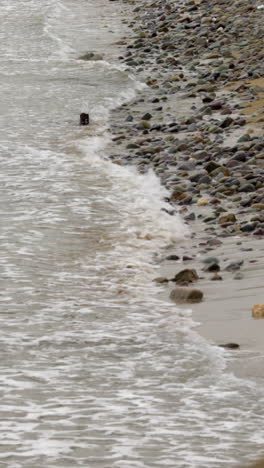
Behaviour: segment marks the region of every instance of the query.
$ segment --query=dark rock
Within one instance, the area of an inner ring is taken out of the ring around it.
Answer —
[[[203,269],[203,271],[210,272],[218,272],[220,271],[220,267],[218,263],[212,262],[214,263],[207,264]]]
[[[185,261],[189,261],[193,260],[193,257],[191,257],[187,255],[183,255],[182,260]]]
[[[211,161],[207,163],[204,167],[208,173],[210,173],[214,171],[216,169],[222,166],[220,166],[220,165],[213,161]]]
[[[240,230],[243,232],[253,232],[257,226],[257,223],[250,223],[246,224],[240,227]]]
[[[218,346],[224,348],[229,349],[238,349],[240,347],[239,344],[235,343],[228,343],[226,344],[221,344]]]
[[[85,113],[81,113],[80,116],[80,125],[89,125],[89,114]]]
[[[222,123],[220,125],[221,128],[226,128],[230,126],[234,121],[231,117],[226,117]]]
[[[181,258],[177,255],[173,254],[168,256],[164,259],[171,261],[176,261],[180,259]]]
[[[152,117],[153,116],[149,113],[147,113],[143,115],[142,119],[143,121],[147,121],[151,119]]]

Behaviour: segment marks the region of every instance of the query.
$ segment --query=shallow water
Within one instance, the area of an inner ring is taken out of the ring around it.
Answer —
[[[118,2],[64,1],[47,0],[40,5],[36,0],[5,2],[2,6],[0,93],[1,109],[0,141],[1,189],[1,289],[0,298],[1,316],[0,465],[11,468],[60,467],[119,468],[181,466],[199,467],[231,465],[254,458],[263,448],[264,392],[254,384],[225,373],[226,364],[223,350],[212,347],[196,334],[190,311],[185,312],[159,299],[159,290],[151,281],[159,272],[154,258],[161,248],[189,234],[179,217],[170,217],[162,210],[165,192],[154,174],[139,175],[132,169],[114,165],[107,159],[108,136],[106,130],[110,109],[131,98],[143,85],[114,61],[115,48],[109,46],[124,33],[120,18],[123,6]],[[77,58],[89,49],[104,53],[104,62],[83,62]],[[85,129],[77,126],[80,111],[89,111],[92,117],[91,127]]]

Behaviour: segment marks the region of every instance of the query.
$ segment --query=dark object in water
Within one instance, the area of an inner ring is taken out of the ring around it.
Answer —
[[[225,344],[221,344],[218,346],[228,349],[238,349],[240,347],[239,344],[235,343],[229,343]]]
[[[80,116],[80,125],[89,125],[89,114],[85,113],[81,113]]]

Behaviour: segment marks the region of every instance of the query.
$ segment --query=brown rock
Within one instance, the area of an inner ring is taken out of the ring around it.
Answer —
[[[179,284],[183,284],[182,283],[186,284],[194,282],[198,280],[199,278],[197,273],[195,269],[184,269],[175,275],[171,280]]]
[[[233,213],[229,213],[231,214],[224,215],[218,218],[218,223],[221,225],[228,223],[232,223],[236,222],[236,217]]]
[[[171,291],[170,296],[171,300],[176,303],[198,303],[202,301],[203,297],[203,292],[197,289],[177,288],[176,288]]]
[[[255,318],[264,318],[264,304],[255,304],[252,308],[252,316]]]

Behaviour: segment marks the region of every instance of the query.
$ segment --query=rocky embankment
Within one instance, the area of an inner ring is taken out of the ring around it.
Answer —
[[[133,5],[133,19],[127,21],[132,35],[120,43],[121,49],[120,61],[147,85],[133,101],[113,111],[112,122],[113,144],[111,158],[115,164],[135,164],[140,172],[146,172],[151,168],[159,177],[162,183],[169,191],[170,215],[179,210],[190,228],[192,243],[183,247],[182,256],[168,251],[164,259],[173,263],[176,273],[187,260],[189,272],[201,262],[198,277],[211,273],[210,280],[226,279],[222,272],[227,272],[227,279],[241,279],[245,276],[239,271],[243,265],[258,262],[264,234],[264,113],[264,8],[261,0],[248,2],[223,0],[151,1],[126,1]],[[208,252],[221,247],[220,256],[209,256]],[[228,256],[224,256],[226,242],[229,247]],[[257,302],[253,296],[252,306]],[[187,280],[182,286],[192,283]]]

